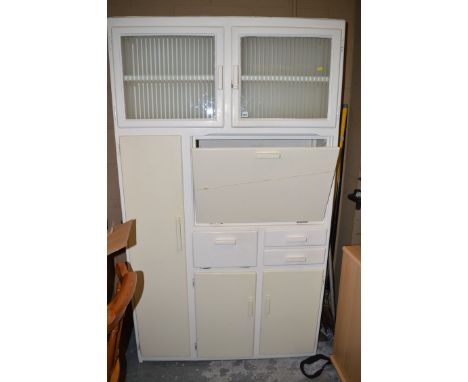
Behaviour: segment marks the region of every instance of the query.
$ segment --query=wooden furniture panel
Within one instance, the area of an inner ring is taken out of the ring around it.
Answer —
[[[136,272],[129,272],[126,263],[116,263],[116,272],[118,276],[118,282],[116,292],[111,301],[107,306],[107,378],[108,382],[118,382],[120,373],[120,341],[123,323],[123,318],[128,305],[133,297],[136,289],[137,281],[137,276]]]
[[[357,382],[361,380],[361,302],[361,250],[360,245],[356,246],[347,246],[343,247],[343,256],[341,272],[340,289],[339,293],[333,350],[331,357],[332,362],[338,373],[342,382]]]

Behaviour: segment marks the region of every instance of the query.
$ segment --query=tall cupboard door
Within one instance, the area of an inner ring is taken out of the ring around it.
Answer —
[[[337,29],[303,28],[276,28],[232,27],[232,116],[233,126],[242,127],[335,127],[338,115],[341,51],[341,31]]]
[[[223,27],[179,27],[161,26],[159,27],[122,28],[116,27],[112,28],[112,43],[113,67],[115,75],[116,113],[119,127],[208,127],[223,126]]]
[[[317,332],[320,316],[320,301],[322,286],[323,269],[308,269],[306,270],[268,270],[264,272],[260,348],[260,354],[267,356],[313,353],[316,348]]]
[[[183,202],[181,149],[180,136],[125,136],[120,138],[120,145],[125,211],[126,219],[136,219],[137,235],[137,244],[129,250],[130,261],[133,269],[142,272],[135,300],[136,322],[138,329],[139,344],[142,357],[147,359],[163,357],[190,357],[190,344],[185,251],[183,237]]]
[[[197,344],[198,356],[202,358],[211,358],[248,357],[253,356],[256,277],[256,272],[218,272],[214,273],[196,273],[195,278],[196,316]]]

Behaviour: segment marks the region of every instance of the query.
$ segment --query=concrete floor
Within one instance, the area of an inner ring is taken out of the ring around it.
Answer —
[[[176,361],[170,362],[154,361],[138,362],[134,333],[132,332],[129,342],[126,357],[127,361],[125,382],[165,382],[170,381],[193,382],[248,382],[252,381],[261,382],[288,382],[311,381],[300,372],[299,364],[306,357],[250,360],[214,361]],[[329,365],[315,381],[320,382],[340,381],[333,366]],[[332,347],[331,342],[319,342],[317,353],[330,354]],[[305,369],[310,372],[314,370]]]

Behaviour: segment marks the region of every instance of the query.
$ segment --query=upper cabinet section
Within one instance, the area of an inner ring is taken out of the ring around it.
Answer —
[[[233,126],[238,127],[335,127],[338,110],[339,79],[340,75],[341,31],[337,29],[297,28],[256,28],[234,27],[232,31],[232,70],[233,80],[232,109]]]
[[[327,38],[305,37],[241,37],[241,114],[241,118],[261,119],[268,118],[307,119],[327,118],[331,43],[331,39]]]
[[[339,118],[345,23],[339,20],[319,19],[244,17],[128,17],[109,19],[109,45],[114,117],[117,127],[190,128],[337,128]]]
[[[115,74],[114,89],[117,118],[120,127],[207,127],[222,126],[223,122],[223,28],[167,27],[152,27],[150,28],[116,28],[112,31],[114,68]]]
[[[126,36],[122,37],[122,51],[125,115],[127,119],[175,119],[216,120],[215,62],[214,58],[215,48],[214,44],[215,40],[214,36]]]

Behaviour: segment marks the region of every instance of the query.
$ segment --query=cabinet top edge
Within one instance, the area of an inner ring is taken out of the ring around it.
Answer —
[[[276,27],[280,26],[301,27],[318,27],[340,29],[345,29],[346,21],[341,19],[321,18],[276,17],[240,16],[159,16],[155,17],[129,16],[123,17],[108,17],[108,27],[130,27],[173,26],[177,23],[191,23],[191,26],[255,26]]]

